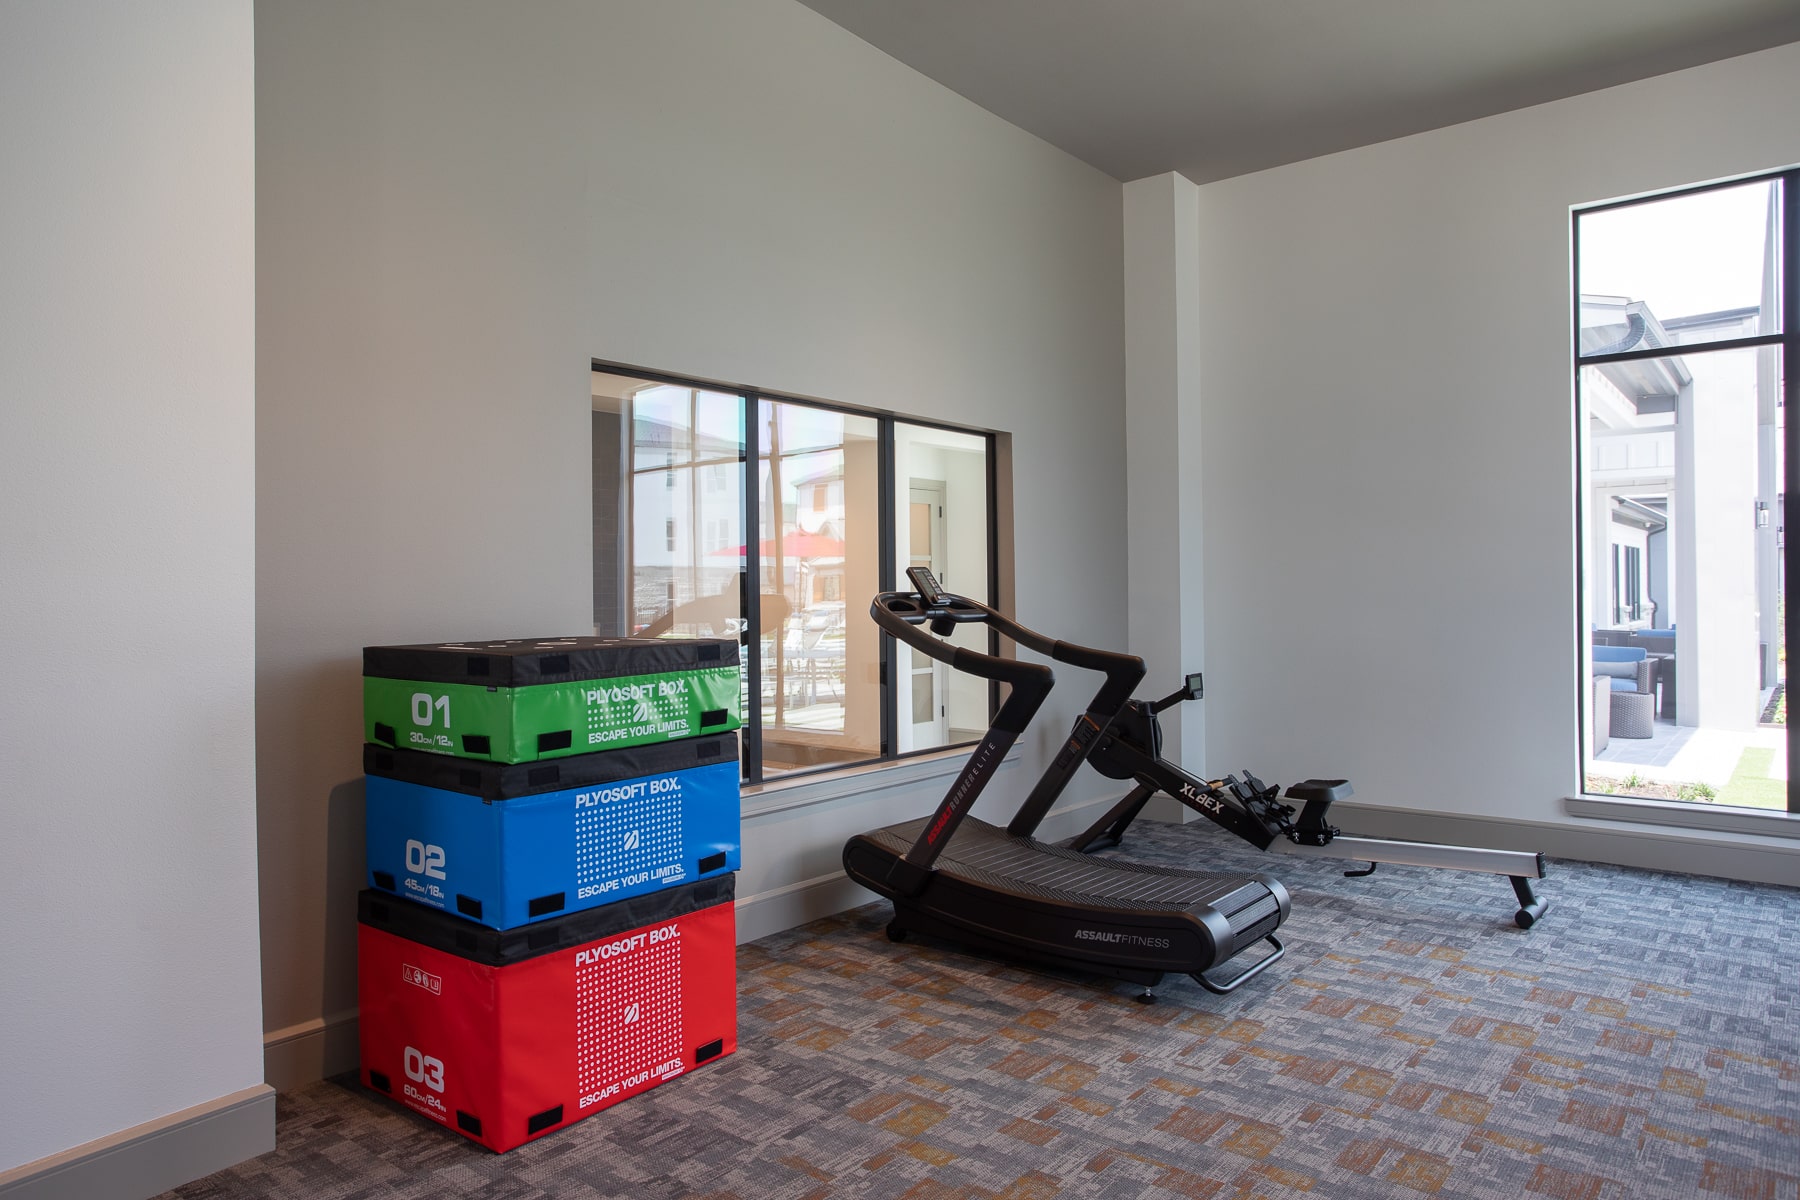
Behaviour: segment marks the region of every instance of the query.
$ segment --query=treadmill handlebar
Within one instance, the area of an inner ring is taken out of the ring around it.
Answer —
[[[871,605],[871,616],[883,630],[918,651],[957,670],[983,678],[1047,693],[1054,684],[1054,674],[1048,666],[983,653],[967,647],[954,645],[918,627],[928,620],[935,622],[946,617],[946,609],[937,605],[925,606],[918,595],[911,593],[881,593]],[[947,595],[946,599],[959,602],[949,619],[957,622],[980,621],[986,623],[998,614],[972,601]]]
[[[1098,717],[1103,716],[1103,724],[1122,711],[1146,673],[1146,666],[1139,656],[1097,649],[1060,641],[1055,644],[1053,655],[1056,661],[1104,673],[1107,680],[1090,703],[1088,711]]]
[[[1047,669],[947,644],[931,634],[947,634],[956,623],[982,622],[1020,645],[1062,663],[1104,673],[1108,680],[1089,707],[1089,712],[1111,715],[1121,710],[1147,671],[1140,657],[1048,638],[975,600],[946,592],[930,599],[912,591],[878,593],[871,606],[871,617],[887,632],[933,658],[982,677],[1015,683],[1034,678],[1036,670],[1046,672],[1045,684],[1054,682]],[[929,622],[933,633],[917,628]],[[1028,672],[1017,672],[1019,666],[1032,667]]]
[[[1090,701],[1085,713],[1076,719],[1069,735],[1006,828],[1011,835],[1031,837],[1063,790],[1118,714],[1128,706],[1133,692],[1147,671],[1141,657],[1056,641],[1052,650],[1056,661],[1104,673],[1105,680]]]
[[[1026,648],[1066,664],[1103,673],[1104,681],[1006,828],[1014,836],[1031,836],[1117,714],[1125,709],[1147,670],[1141,657],[1047,638],[973,599],[941,591],[933,595],[922,592],[887,592],[876,595],[870,611],[878,626],[906,644],[960,671],[1013,684],[1013,691],[990,724],[989,737],[1021,734],[1055,680],[1050,668],[952,646],[940,639],[961,622],[981,622]],[[952,831],[974,798],[960,781],[940,808],[940,822]],[[922,837],[908,858],[914,868],[925,869],[942,845]],[[976,757],[988,748],[985,740]]]
[[[887,592],[876,596],[869,611],[879,628],[910,647],[961,672],[1010,685],[1010,690],[969,759],[908,852],[890,865],[887,883],[902,895],[917,896],[929,880],[932,867],[1018,737],[1028,725],[1054,685],[1054,672],[1046,665],[986,654],[942,640],[956,622],[983,622],[1010,634],[1009,625],[1046,649],[1054,643],[999,616],[986,606],[948,593],[928,598],[918,593]],[[931,629],[920,628],[930,621]]]
[[[987,621],[995,613],[986,606],[963,597],[948,593],[929,600],[914,592],[895,591],[879,593],[872,603],[872,614],[878,622],[883,622],[882,613],[886,612],[895,619],[910,625],[918,625],[926,621],[947,619],[958,622]]]

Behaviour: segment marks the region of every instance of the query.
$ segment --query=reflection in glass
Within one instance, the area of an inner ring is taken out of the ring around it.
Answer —
[[[738,637],[744,624],[739,550],[743,526],[743,400],[738,396],[594,372],[595,633],[611,636]],[[747,700],[748,662],[740,658],[740,685]]]
[[[895,578],[904,581],[906,567],[928,567],[948,591],[992,604],[989,588],[988,442],[985,437],[895,421],[894,507],[897,514]],[[976,740],[989,724],[990,691],[985,681],[916,654],[899,674],[897,685],[898,750],[902,753]],[[958,624],[949,641],[985,653],[989,648],[985,625]]]
[[[891,681],[883,685],[882,635],[866,614],[886,569],[902,580],[906,566],[929,566],[953,591],[990,601],[989,439],[788,401],[750,401],[741,395],[596,370],[592,375],[594,633],[615,636],[733,637],[742,640],[745,746],[760,746],[760,761],[744,763],[751,780],[975,740],[988,723],[990,688],[921,655],[894,656]],[[881,437],[893,430],[894,493],[881,494]],[[984,629],[961,625],[953,641],[986,652]],[[884,513],[897,561],[881,561]],[[884,698],[897,736],[883,743]],[[753,475],[745,474],[750,442],[759,447]],[[745,512],[754,499],[759,527],[749,529]],[[752,663],[759,680],[759,695],[748,691]],[[746,630],[750,612],[760,614],[757,630]]]
[[[665,385],[643,386],[630,397],[631,579],[629,632],[651,635],[735,637],[742,627],[739,550],[742,541],[743,451],[742,401],[738,396]]]
[[[878,423],[873,418],[784,402],[759,402],[760,573],[763,613],[761,639],[764,776],[880,756],[879,635],[866,610],[879,587]]]

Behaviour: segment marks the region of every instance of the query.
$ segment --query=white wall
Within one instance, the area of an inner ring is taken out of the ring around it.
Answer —
[[[262,1081],[254,823],[254,300],[252,28],[250,5],[181,0],[158,4],[17,0],[0,7],[0,420],[0,614],[9,682],[0,695],[0,899],[0,1173],[256,1086]]]
[[[1343,774],[1369,805],[1550,825],[1519,834],[1554,855],[1573,826],[1561,803],[1576,787],[1578,761],[1569,239],[1571,205],[1800,162],[1800,44],[1199,188],[1204,456],[1186,494],[1206,512],[1207,734],[1211,770],[1248,765],[1270,779]]]
[[[1124,188],[1126,363],[1127,404],[1124,421],[1130,456],[1127,535],[1131,571],[1123,586],[1128,598],[1129,651],[1146,661],[1145,695],[1166,694],[1205,665],[1204,512],[1189,482],[1202,455],[1203,419],[1200,348],[1199,225],[1194,184],[1173,174],[1134,181]],[[1166,756],[1199,771],[1207,750],[1205,709],[1187,703],[1167,710],[1160,719]],[[1181,820],[1191,814],[1172,798],[1158,795],[1144,811],[1156,817]]]
[[[259,791],[267,1027],[282,1046],[310,1047],[321,1030],[343,1032],[354,998],[354,897],[362,876],[358,650],[368,643],[582,631],[591,620],[588,374],[590,356],[1015,432],[1019,617],[1052,633],[1119,642],[1123,437],[1115,418],[1122,374],[1119,185],[904,68],[791,0],[688,0],[531,5],[290,1],[257,6]],[[928,811],[943,782],[763,816],[747,823],[740,897],[837,895],[845,835]],[[1084,701],[1072,676],[1025,750],[1034,761],[1059,739]],[[1087,556],[1081,571],[1064,571],[1069,546]],[[324,1054],[341,1067],[347,1049],[339,1036]]]

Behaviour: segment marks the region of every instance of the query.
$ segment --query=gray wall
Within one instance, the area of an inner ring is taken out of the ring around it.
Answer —
[[[1121,642],[1123,477],[1120,187],[917,75],[790,0],[559,4],[291,2],[257,6],[258,332],[258,789],[265,993],[273,1078],[284,1080],[353,1061],[354,895],[362,875],[359,650],[364,644],[582,631],[592,620],[589,358],[594,357],[1014,432],[1018,615],[1054,633]],[[947,781],[880,790],[864,784],[834,799],[804,787],[750,799],[739,888],[742,936],[857,899],[841,878],[839,852],[848,833],[927,811]],[[1023,752],[1035,764],[1082,706],[1070,685]]]
[[[0,620],[8,679],[0,710],[0,1178],[13,1168],[258,1086],[262,1077],[256,923],[253,531],[254,307],[252,19],[247,3],[15,0],[0,7],[0,549]]]
[[[1520,841],[1545,851],[1800,879],[1794,845],[1693,834],[1666,846],[1642,828],[1571,820],[1562,802],[1578,785],[1570,238],[1570,206],[1800,162],[1800,44],[1199,188],[1203,458],[1184,486],[1206,523],[1207,747],[1214,772],[1249,764],[1270,779],[1349,775],[1360,802],[1403,810],[1416,834],[1432,813],[1475,819],[1491,839]]]

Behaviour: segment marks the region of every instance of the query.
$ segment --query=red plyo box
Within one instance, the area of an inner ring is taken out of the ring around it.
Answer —
[[[736,1050],[734,876],[726,875],[504,931],[492,930],[370,889],[359,896],[358,952],[362,1083],[492,1150],[505,1151],[731,1053]]]

